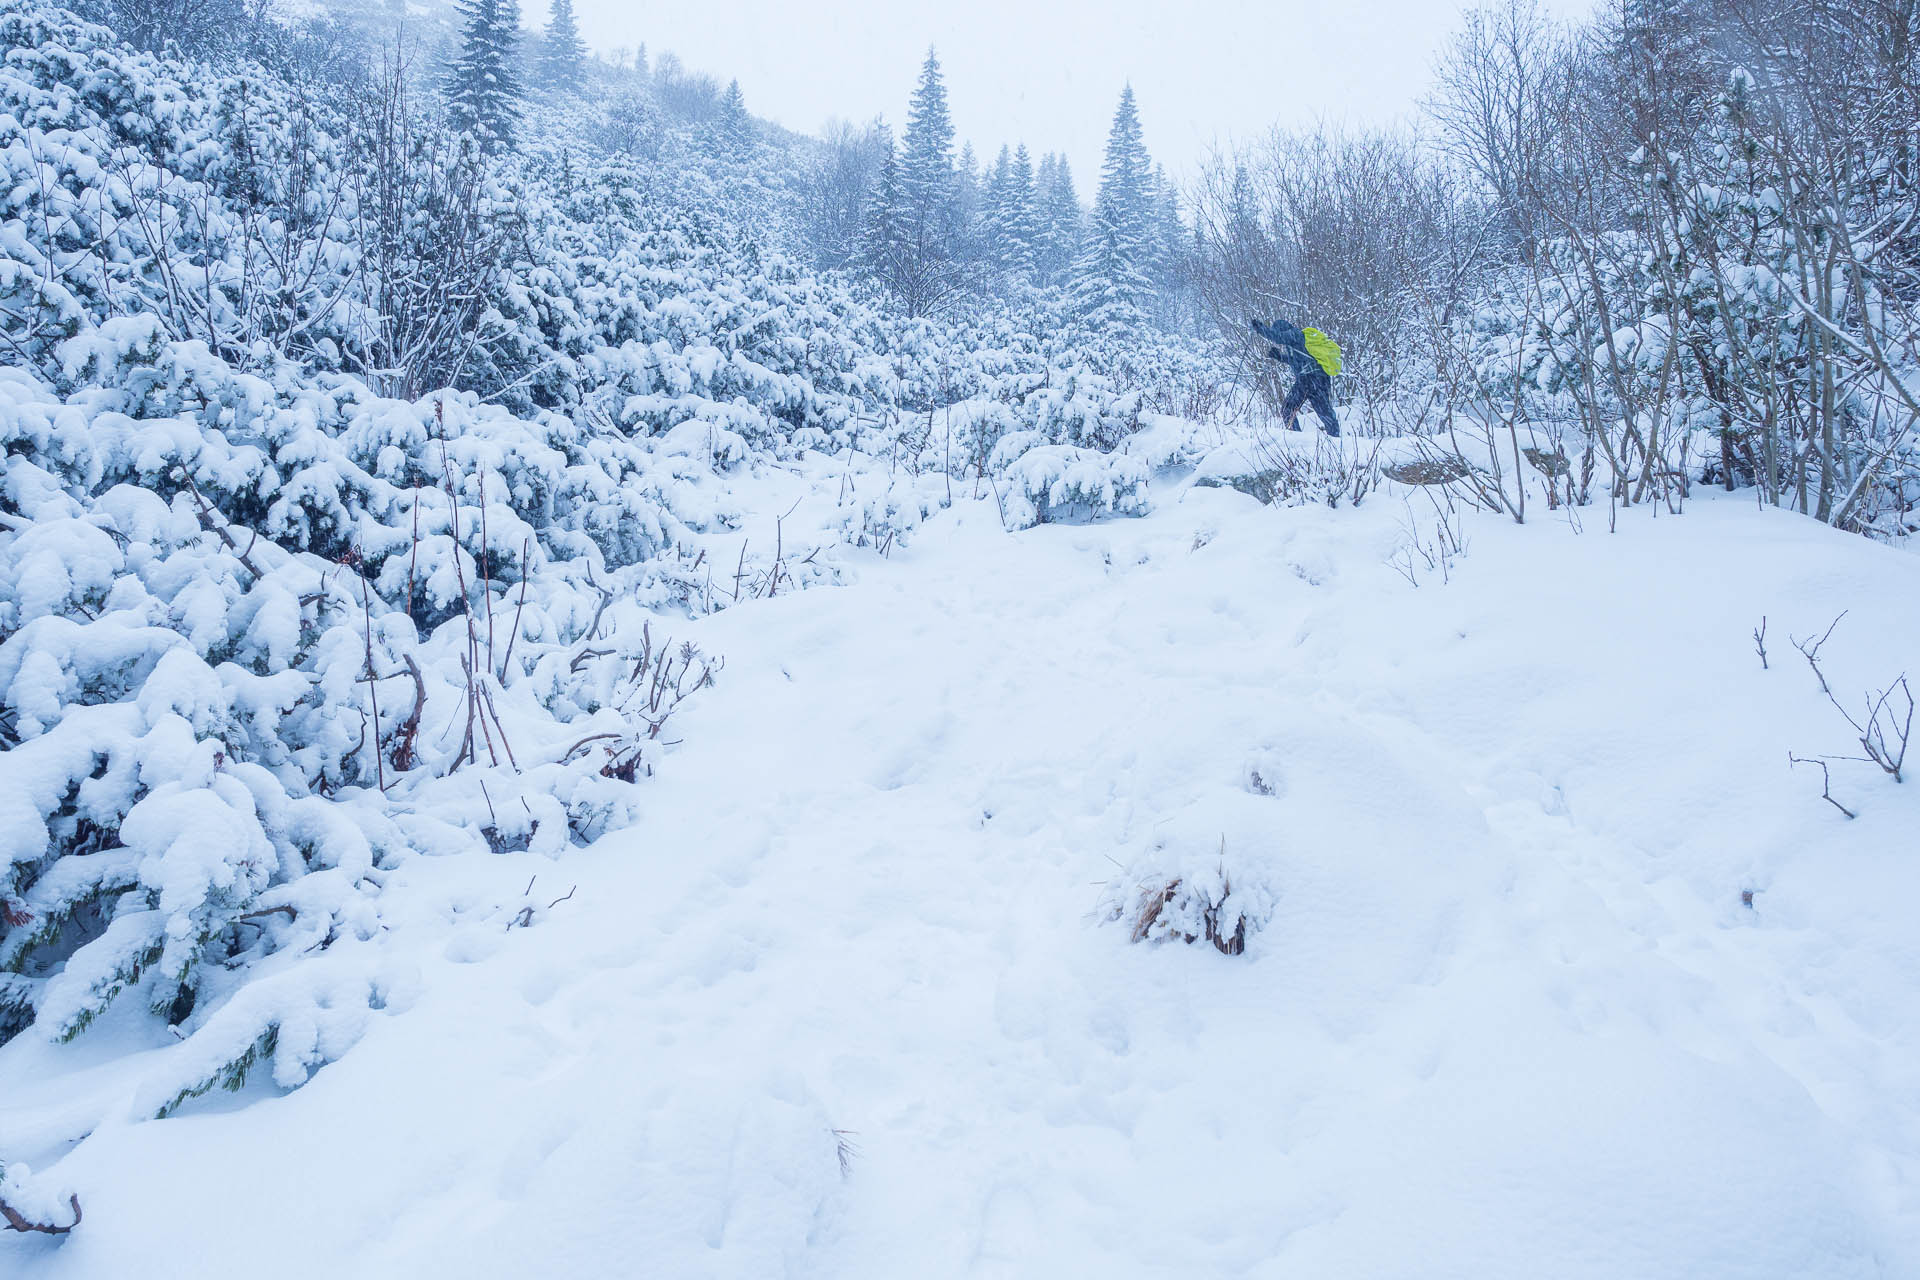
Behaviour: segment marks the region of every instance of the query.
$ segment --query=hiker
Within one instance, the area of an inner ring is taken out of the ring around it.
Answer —
[[[1268,342],[1267,357],[1286,365],[1294,372],[1294,382],[1282,406],[1282,415],[1289,430],[1299,431],[1298,418],[1302,408],[1310,405],[1321,420],[1329,436],[1339,437],[1340,429],[1331,394],[1331,377],[1340,373],[1342,360],[1340,348],[1318,329],[1296,327],[1281,318],[1269,324],[1251,320],[1254,332]]]

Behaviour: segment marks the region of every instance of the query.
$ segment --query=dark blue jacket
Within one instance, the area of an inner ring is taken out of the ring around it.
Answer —
[[[1269,357],[1287,364],[1296,377],[1318,374],[1324,377],[1324,371],[1307,349],[1303,330],[1282,319],[1277,319],[1268,325],[1256,320],[1250,322],[1254,332],[1270,344]]]

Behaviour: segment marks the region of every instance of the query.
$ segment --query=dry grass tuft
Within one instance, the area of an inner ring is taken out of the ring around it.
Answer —
[[[1231,933],[1226,930],[1221,909],[1231,892],[1231,882],[1223,879],[1224,891],[1217,901],[1209,895],[1203,899],[1198,915],[1199,933],[1191,932],[1185,927],[1170,922],[1160,935],[1165,938],[1178,939],[1190,945],[1204,938],[1223,954],[1235,957],[1244,953],[1247,933],[1245,917],[1233,912]],[[1175,879],[1144,892],[1130,928],[1130,940],[1136,944],[1152,937],[1168,905],[1180,895],[1183,880]]]

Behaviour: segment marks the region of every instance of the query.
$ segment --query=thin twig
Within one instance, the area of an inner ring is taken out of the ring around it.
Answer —
[[[415,590],[415,578],[420,537],[419,526],[420,489],[417,483],[413,486],[412,517],[412,535],[407,582],[407,596],[406,607],[409,620],[413,621],[413,614]]]
[[[373,723],[372,741],[376,762],[376,779],[378,788],[384,793],[386,789],[384,774],[384,752],[381,741],[377,693],[378,679],[375,670],[371,626],[371,604],[364,563],[357,550],[352,553],[356,570],[362,585],[366,672]]]
[[[1847,611],[1842,611],[1829,626],[1817,641],[1808,642],[1794,639],[1793,643],[1798,650],[1803,653],[1820,684],[1823,693],[1831,699],[1833,696],[1828,683],[1819,665],[1818,656],[1821,649],[1831,636],[1838,624],[1846,615]]]
[[[1811,764],[1821,768],[1823,777],[1823,798],[1839,810],[1849,819],[1854,819],[1857,815],[1843,805],[1831,795],[1830,784],[1830,773],[1826,761],[1816,758],[1802,758],[1789,754],[1790,765]]]
[[[521,588],[507,647],[499,671],[500,680],[504,683],[506,671],[510,665],[511,657],[520,629],[521,618],[525,603],[529,578],[531,574],[530,539],[526,539],[523,545],[522,576]]]
[[[216,534],[224,546],[238,558],[244,567],[258,579],[264,578],[264,573],[251,559],[252,541],[244,551],[235,542],[228,531],[226,523],[213,506],[201,493],[190,471],[182,464],[174,468],[185,482],[196,505],[198,515],[203,527]]]
[[[398,731],[394,759],[396,771],[404,773],[410,771],[417,764],[416,742],[420,730],[426,699],[423,676],[412,654],[402,654],[402,660],[415,686],[415,696],[412,710]]]
[[[480,583],[486,603],[487,639],[487,670],[495,670],[495,651],[494,647],[495,631],[490,569],[490,538],[488,530],[487,505],[485,486],[486,467],[482,465],[477,474],[478,494],[481,530]]]

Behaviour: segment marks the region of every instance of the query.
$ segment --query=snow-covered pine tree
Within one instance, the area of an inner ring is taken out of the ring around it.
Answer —
[[[998,270],[1005,270],[1002,258],[1007,212],[1007,197],[1011,180],[1012,160],[1010,147],[1003,143],[989,172],[980,217],[986,259]]]
[[[1017,147],[1010,165],[1000,216],[1000,264],[1010,277],[1021,280],[1030,280],[1035,276],[1040,225],[1032,160],[1024,143]]]
[[[1040,175],[1037,180],[1040,229],[1037,245],[1040,277],[1044,284],[1056,286],[1066,281],[1079,254],[1084,235],[1083,216],[1068,160],[1064,155],[1050,154],[1043,158]]]
[[[1012,151],[1010,146],[1003,143],[988,173],[987,188],[989,209],[996,219],[1001,212],[1011,176],[1012,164]]]
[[[904,253],[898,216],[900,204],[898,155],[891,128],[883,123],[878,126],[881,158],[876,179],[868,193],[856,254],[856,263],[862,275],[882,288],[892,292],[896,287],[895,277]]]
[[[1179,192],[1162,167],[1156,164],[1154,172],[1153,231],[1153,279],[1156,290],[1156,310],[1163,324],[1170,326],[1178,321],[1184,302],[1191,234],[1183,219]]]
[[[906,132],[898,159],[895,206],[891,214],[900,257],[891,287],[909,316],[926,315],[950,297],[956,278],[952,252],[957,220],[957,184],[954,154],[954,132],[938,53],[930,48],[911,102]]]
[[[987,225],[991,212],[986,181],[971,143],[963,145],[955,171],[952,219],[945,256],[958,263],[978,262],[990,249],[990,230]]]
[[[1071,298],[1075,311],[1100,328],[1135,328],[1144,320],[1153,299],[1154,217],[1153,170],[1144,142],[1134,93],[1129,85],[1124,88],[1112,123],[1088,240],[1075,267]]]
[[[523,91],[515,67],[521,13],[517,0],[460,0],[463,28],[460,50],[447,80],[449,122],[457,130],[473,139],[482,151],[493,152],[513,147]]]
[[[941,65],[935,50],[929,49],[910,108],[900,161],[899,180],[903,207],[910,218],[917,238],[934,241],[950,222],[955,192],[955,137]]]
[[[545,30],[540,67],[545,83],[544,87],[569,92],[577,92],[583,87],[588,50],[578,30],[572,0],[554,0],[548,24]]]
[[[745,159],[749,154],[754,140],[754,128],[752,118],[746,107],[743,94],[737,79],[732,79],[720,101],[719,134],[726,155],[734,159]]]

